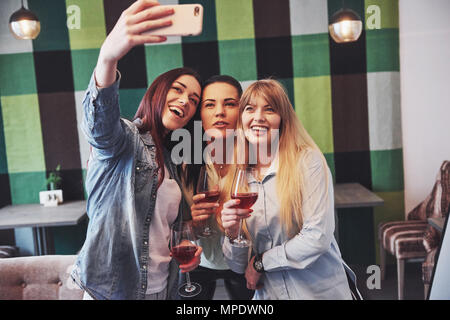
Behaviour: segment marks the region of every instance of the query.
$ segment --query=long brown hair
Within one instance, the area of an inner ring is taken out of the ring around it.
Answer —
[[[159,168],[164,168],[164,162],[163,147],[168,145],[167,141],[170,141],[169,134],[164,138],[163,133],[166,129],[162,122],[162,115],[168,93],[174,81],[182,75],[192,75],[202,86],[202,81],[200,75],[192,69],[185,67],[170,70],[158,76],[149,87],[141,101],[133,120],[139,118],[142,120],[142,124],[139,128],[139,132],[142,133],[149,131],[155,144],[156,150],[156,160]],[[161,170],[158,182],[158,188],[164,179],[164,170]]]

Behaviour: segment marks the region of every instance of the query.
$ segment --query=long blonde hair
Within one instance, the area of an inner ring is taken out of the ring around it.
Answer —
[[[280,205],[280,218],[282,226],[290,238],[294,237],[302,229],[303,223],[303,216],[302,207],[304,192],[304,175],[305,169],[303,165],[303,159],[308,150],[319,150],[325,168],[327,168],[326,160],[318,147],[299,120],[284,88],[278,81],[271,79],[266,79],[257,81],[250,85],[244,92],[240,101],[239,116],[237,124],[237,129],[243,129],[242,116],[244,109],[250,102],[254,98],[258,96],[264,98],[270,106],[274,108],[281,118],[278,149],[279,157],[279,166],[277,170],[277,193]],[[235,165],[230,166],[225,180],[223,190],[230,192],[233,179]],[[248,237],[248,232],[246,227],[244,229]],[[235,163],[237,151],[235,147]],[[328,175],[326,175],[328,184]]]

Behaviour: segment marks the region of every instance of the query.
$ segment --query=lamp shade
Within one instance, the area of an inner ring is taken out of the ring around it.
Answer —
[[[350,9],[339,9],[331,18],[329,26],[329,30],[330,34],[334,41],[338,43],[353,42],[358,40],[361,34],[363,25],[361,19],[356,12]]]
[[[25,9],[22,5],[22,7],[11,15],[9,23],[10,30],[16,39],[35,39],[39,35],[40,31],[40,24],[39,20],[35,14],[29,10]]]

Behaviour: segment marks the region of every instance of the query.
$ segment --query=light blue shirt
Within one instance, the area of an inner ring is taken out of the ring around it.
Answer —
[[[305,186],[303,198],[303,227],[297,235],[290,239],[282,228],[280,218],[280,206],[276,190],[278,161],[273,161],[261,182],[249,178],[249,183],[252,190],[258,190],[258,199],[252,208],[253,212],[246,222],[253,244],[253,250],[258,253],[263,253],[263,264],[265,271],[260,278],[264,286],[255,292],[254,299],[283,299],[351,299],[351,292],[349,288],[340,251],[334,236],[334,202],[332,177],[328,167],[324,166],[319,151],[308,150],[303,160],[305,168],[304,182]],[[223,244],[223,250],[227,263],[234,272],[244,273],[247,266],[250,254],[248,249],[232,247],[227,238]]]

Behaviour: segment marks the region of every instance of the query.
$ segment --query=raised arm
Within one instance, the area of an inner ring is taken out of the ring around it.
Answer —
[[[109,34],[102,45],[96,66],[83,102],[84,114],[81,127],[89,143],[95,148],[94,152],[99,159],[108,159],[116,156],[126,147],[124,132],[120,119],[119,97],[118,93],[120,78],[117,68],[117,62],[134,47],[146,43],[155,43],[165,41],[166,37],[159,36],[143,35],[141,33],[148,30],[170,25],[172,22],[169,16],[173,13],[173,9],[162,8],[157,1],[149,0],[140,0],[135,2],[123,12],[113,29]]]
[[[165,41],[166,37],[161,36],[143,35],[141,33],[149,30],[171,25],[170,15],[173,14],[173,9],[168,9],[159,5],[158,1],[148,0],[139,0],[134,3],[122,13],[116,24],[104,42],[101,48],[95,72],[95,76],[98,87],[107,87],[113,84],[116,78],[116,74],[117,62],[134,47],[146,43],[156,43]]]

